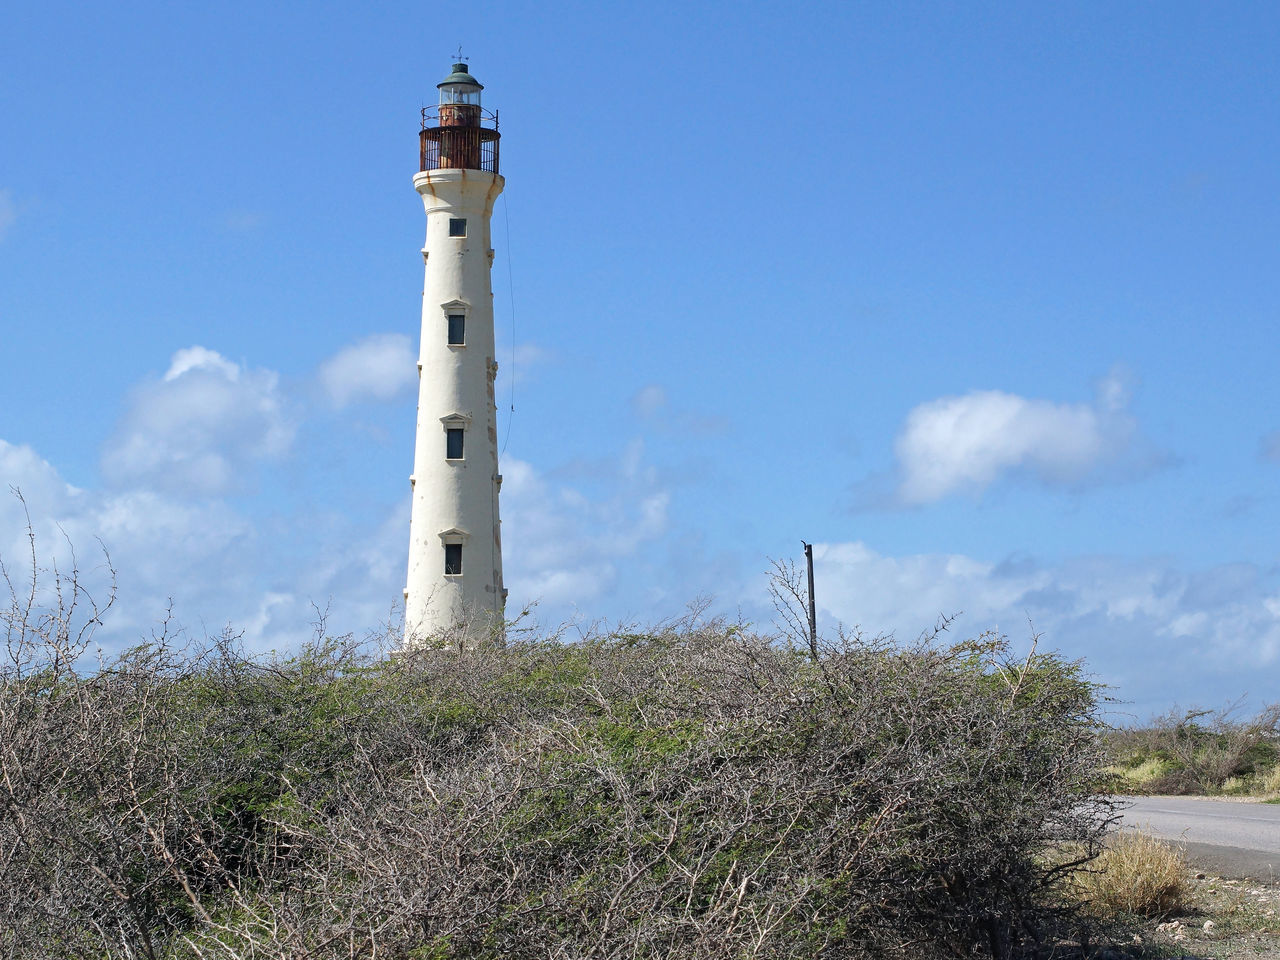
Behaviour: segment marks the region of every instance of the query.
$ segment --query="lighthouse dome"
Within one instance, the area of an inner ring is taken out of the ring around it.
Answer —
[[[480,93],[483,87],[470,73],[467,63],[453,63],[452,73],[437,85],[440,92],[439,104],[480,104]]]

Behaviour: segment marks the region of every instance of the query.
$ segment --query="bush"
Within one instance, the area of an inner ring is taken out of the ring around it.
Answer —
[[[828,958],[1021,954],[1075,921],[1049,894],[1056,879],[1097,853],[1111,810],[1090,788],[1099,762],[1094,690],[1076,665],[1042,653],[1016,660],[999,638],[947,646],[928,639],[907,647],[849,637],[817,657],[731,624],[688,622],[645,634],[607,635],[572,644],[515,640],[504,648],[382,656],[379,649],[325,640],[290,658],[251,659],[228,637],[202,650],[178,650],[163,637],[82,674],[71,670],[77,651],[65,611],[46,616],[9,619],[10,661],[0,669],[0,947],[5,956],[231,958],[248,956],[506,958],[602,956]],[[1075,861],[1045,866],[1041,853],[1061,843],[1082,851]]]
[[[1090,869],[1076,874],[1073,880],[1077,895],[1092,910],[1104,915],[1131,914],[1154,917],[1164,916],[1179,909],[1187,892],[1187,861],[1179,848],[1139,831],[1119,833]]]
[[[1280,704],[1267,705],[1251,718],[1239,719],[1239,702],[1216,711],[1197,709],[1184,712],[1175,708],[1142,726],[1113,731],[1108,740],[1114,767],[1126,788],[1152,793],[1179,794],[1252,791],[1267,778],[1280,760]]]

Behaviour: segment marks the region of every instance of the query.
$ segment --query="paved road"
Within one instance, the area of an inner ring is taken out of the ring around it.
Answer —
[[[1184,842],[1188,856],[1203,869],[1221,874],[1269,880],[1280,879],[1280,805],[1223,801],[1191,797],[1124,797],[1129,807],[1123,811],[1122,829],[1144,829],[1156,836]]]

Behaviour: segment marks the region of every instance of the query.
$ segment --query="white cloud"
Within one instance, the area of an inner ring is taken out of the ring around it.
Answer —
[[[201,495],[217,495],[245,487],[252,474],[251,465],[257,460],[282,456],[289,448],[296,430],[274,371],[244,369],[211,349],[196,346],[176,352],[162,380],[145,384],[136,390],[103,458],[103,473],[116,485],[137,485],[173,492]]]
[[[913,635],[933,624],[938,616],[967,612],[970,623],[986,625],[998,613],[1007,611],[1026,593],[1050,585],[1047,573],[1037,570],[1011,570],[994,577],[994,566],[963,555],[923,554],[896,557],[880,555],[861,542],[815,546],[815,566],[821,568],[825,583],[820,595],[832,601],[828,608],[847,623],[859,623],[873,632],[905,631]]]
[[[507,561],[504,577],[511,591],[513,606],[536,600],[550,607],[559,605],[580,607],[614,588],[620,564],[632,558],[643,545],[656,541],[667,532],[670,496],[651,467],[643,465],[643,445],[635,440],[611,466],[611,473],[600,478],[607,493],[596,499],[574,487],[553,482],[528,463],[510,458],[503,461],[504,482],[502,492],[504,555]]]
[[[956,633],[966,637],[993,628],[1024,642],[1033,626],[1045,635],[1046,648],[1060,650],[1069,658],[1084,657],[1090,669],[1136,704],[1139,714],[1168,706],[1173,700],[1218,704],[1247,692],[1264,698],[1280,685],[1280,585],[1274,573],[1248,564],[1227,564],[1191,572],[1159,559],[1131,560],[1103,557],[1079,557],[1051,566],[1023,558],[997,564],[955,554],[882,555],[861,542],[815,545],[816,591],[822,621],[861,625],[870,634],[890,632],[906,640],[929,628],[940,615],[964,614]]]
[[[416,361],[409,337],[401,334],[381,334],[368,337],[340,351],[321,365],[317,374],[322,387],[333,404],[339,408],[360,400],[390,400],[409,390],[417,382]]]
[[[1097,405],[1102,411],[1117,413],[1126,409],[1133,398],[1135,379],[1132,373],[1122,366],[1117,365],[1095,383],[1095,393]]]
[[[198,345],[178,350],[171,359],[170,365],[163,377],[164,382],[171,382],[192,370],[216,373],[233,382],[239,380],[240,370],[238,365],[230,361],[215,351]]]
[[[177,622],[196,638],[231,625],[252,649],[291,649],[312,635],[315,610],[332,604],[330,632],[367,631],[387,619],[403,582],[408,523],[408,501],[400,504],[371,532],[341,518],[306,516],[270,519],[260,525],[222,500],[178,497],[140,486],[114,491],[79,490],[66,483],[55,468],[29,448],[0,441],[0,483],[20,488],[28,507],[46,601],[52,584],[52,565],[65,574],[71,570],[73,548],[82,586],[100,603],[110,594],[111,577],[105,550],[117,576],[117,599],[97,637],[105,648],[118,649],[148,639],[172,605]],[[31,567],[26,515],[20,502],[0,488],[0,557],[19,584],[25,583]]]
[[[50,496],[56,503],[64,502],[67,497],[76,494],[75,489],[61,480],[55,468],[29,446],[12,444],[0,439],[0,479],[12,487],[32,490],[32,495]]]
[[[4,239],[10,229],[17,219],[17,210],[10,191],[6,189],[0,189],[0,240]]]
[[[31,546],[26,535],[28,511],[39,565],[44,568],[54,565],[65,575],[78,566],[81,585],[100,603],[109,595],[111,579],[107,557],[118,575],[119,599],[110,617],[110,629],[121,643],[138,642],[162,616],[169,597],[198,598],[236,585],[235,566],[253,553],[247,546],[253,535],[252,526],[221,503],[179,501],[148,490],[135,489],[116,494],[79,490],[66,483],[52,466],[30,449],[0,441],[0,476],[23,495],[27,511],[15,496],[0,496],[0,556],[12,572],[24,580],[28,577]],[[46,590],[52,587],[52,573],[41,573]]]
[[[666,392],[662,386],[655,384],[649,384],[637,391],[631,399],[632,408],[642,417],[651,417],[661,412],[668,402]]]
[[[1137,429],[1127,410],[1128,390],[1120,377],[1113,375],[1100,382],[1096,404],[1060,404],[997,391],[981,391],[929,401],[911,410],[894,446],[899,473],[898,497],[906,504],[921,504],[936,501],[954,493],[979,493],[1007,474],[1028,474],[1048,485],[1073,485],[1084,481],[1103,467],[1121,460],[1133,449]]]
[[[7,563],[25,562],[29,552],[26,524],[29,513],[33,531],[40,540],[56,543],[62,540],[56,518],[78,509],[78,502],[84,494],[61,479],[54,467],[27,445],[15,445],[0,439],[0,557]],[[12,492],[21,492],[25,505]]]
[[[705,435],[723,432],[728,426],[728,422],[724,417],[700,411],[684,409],[672,405],[666,389],[659,384],[649,384],[637,391],[630,399],[631,410],[639,417],[650,422],[648,426],[663,431],[678,432],[685,435]]]

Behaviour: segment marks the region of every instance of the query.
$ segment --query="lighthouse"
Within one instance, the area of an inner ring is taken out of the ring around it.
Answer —
[[[500,635],[506,593],[502,575],[495,382],[496,372],[491,274],[494,257],[490,236],[490,217],[505,180],[500,176],[497,115],[481,108],[482,85],[470,74],[467,63],[455,63],[449,76],[438,84],[438,106],[422,110],[419,171],[412,180],[426,207],[426,238],[422,253],[425,268],[418,363],[419,387],[405,603],[406,645],[475,644]]]

